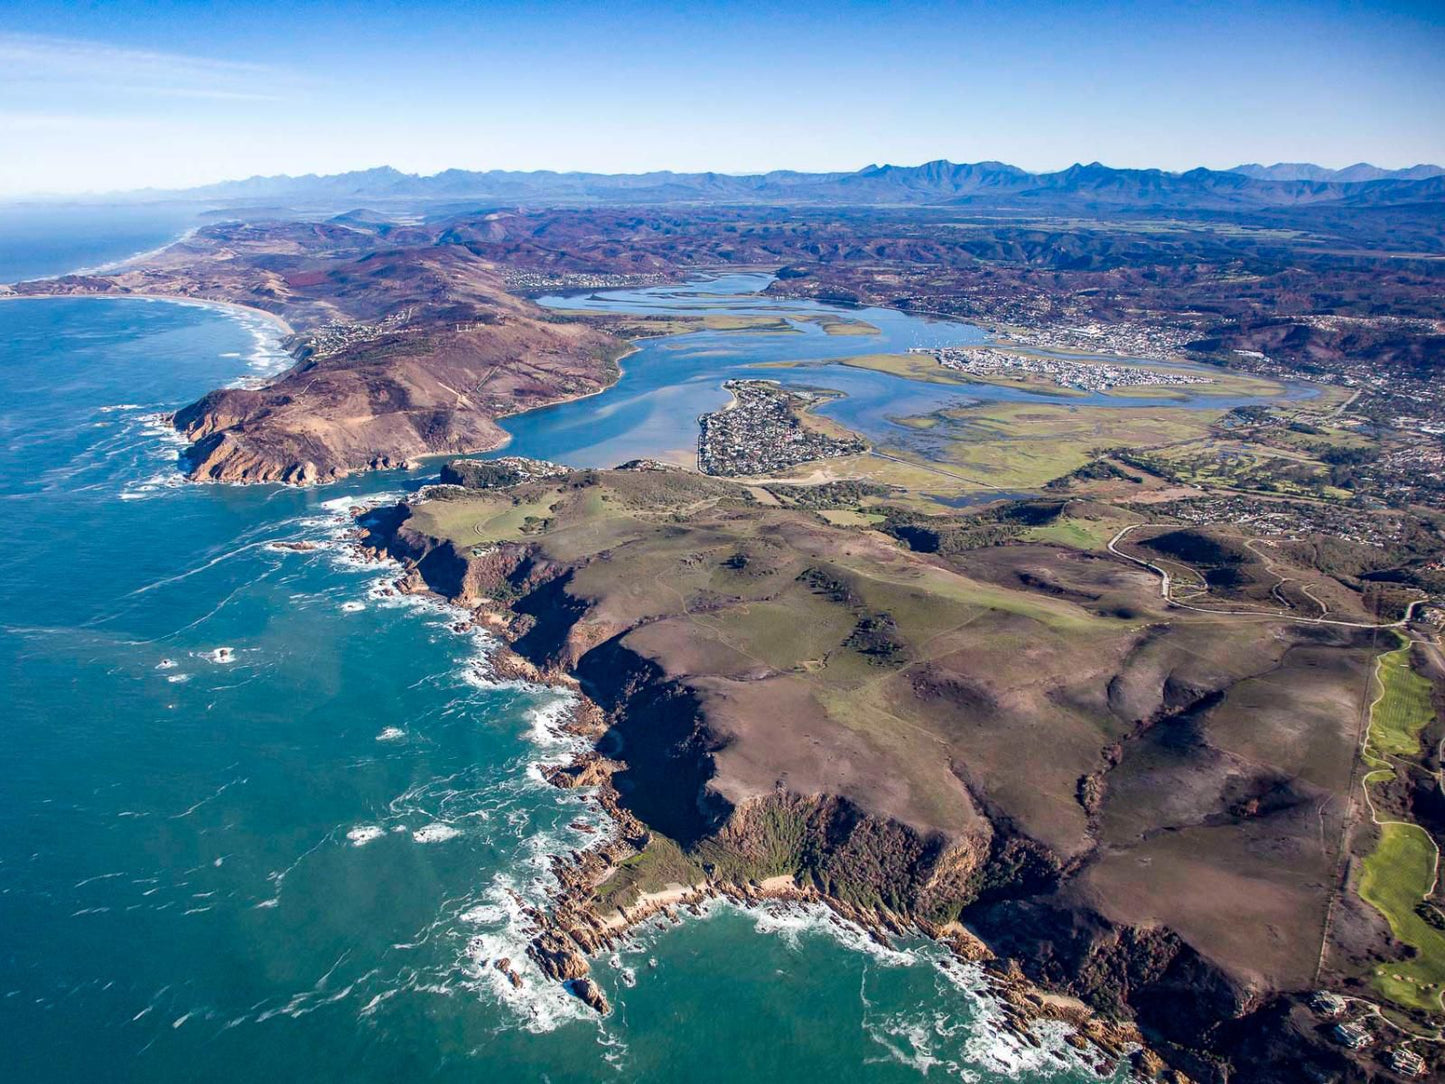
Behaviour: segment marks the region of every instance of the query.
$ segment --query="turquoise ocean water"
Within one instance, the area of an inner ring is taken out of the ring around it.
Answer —
[[[601,1020],[524,965],[520,902],[544,897],[549,856],[586,843],[598,817],[581,796],[545,786],[535,765],[570,752],[551,726],[564,706],[556,692],[490,680],[485,639],[451,631],[452,613],[387,592],[388,569],[351,561],[341,540],[354,504],[411,489],[426,475],[375,475],[315,490],[182,485],[175,471],[176,442],[154,418],[215,386],[274,372],[286,363],[267,324],[199,306],[125,300],[60,299],[0,303],[0,494],[8,536],[0,578],[0,749],[0,1079],[23,1081],[490,1080],[754,1081],[1096,1079],[1054,1036],[1039,1049],[1001,1035],[975,976],[921,942],[884,951],[813,911],[721,908],[676,928],[651,927],[595,971],[617,1010]],[[721,380],[767,359],[835,357],[859,344],[806,329],[795,336],[695,335],[646,346],[614,393],[510,420],[517,451],[584,465],[686,448],[697,412],[725,399]],[[892,437],[890,394],[960,397],[829,369],[756,371],[848,390],[837,414]],[[73,246],[0,233],[0,271],[61,272]],[[634,307],[757,303],[713,296],[758,287],[757,279],[734,279],[626,299]],[[891,347],[976,338],[974,330],[873,313]],[[521,993],[480,963],[505,954],[524,966]],[[150,247],[129,234],[114,246]],[[304,552],[271,545],[310,541]]]

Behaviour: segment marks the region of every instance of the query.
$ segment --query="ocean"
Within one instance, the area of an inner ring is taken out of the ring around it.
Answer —
[[[352,560],[344,540],[354,505],[398,496],[425,475],[379,474],[311,490],[186,485],[176,472],[177,441],[156,418],[218,385],[263,377],[287,364],[269,323],[202,306],[138,300],[43,299],[0,303],[0,488],[9,537],[0,576],[3,778],[0,814],[0,1079],[34,1082],[328,1080],[750,1081],[1097,1080],[1055,1033],[1035,1047],[1004,1034],[976,974],[922,941],[880,948],[816,910],[714,906],[704,918],[641,930],[627,949],[593,966],[616,1010],[601,1019],[527,965],[521,903],[544,899],[551,856],[588,843],[601,817],[580,795],[546,786],[537,765],[571,752],[555,725],[565,707],[560,692],[493,679],[484,635],[454,632],[455,613],[389,591],[396,570]],[[697,404],[722,400],[721,375],[673,380],[676,351],[738,350],[742,336],[657,345],[628,361],[619,394],[511,420],[516,450],[579,464],[674,449]],[[42,230],[0,216],[0,278],[53,274],[158,245],[187,224],[161,220],[108,235],[97,216],[55,214]],[[525,976],[521,992],[482,962],[506,955]],[[567,436],[590,418],[591,439]]]

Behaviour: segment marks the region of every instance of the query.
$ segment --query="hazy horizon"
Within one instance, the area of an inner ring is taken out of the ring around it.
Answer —
[[[343,3],[320,9],[265,1],[240,12],[176,0],[89,9],[42,0],[8,16],[0,38],[0,137],[14,150],[0,165],[0,198],[190,187],[257,176],[341,173],[384,165],[425,176],[451,168],[604,173],[850,171],[870,163],[999,160],[1039,173],[1097,160],[1119,168],[1228,169],[1243,163],[1309,162],[1336,169],[1364,161],[1388,170],[1445,161],[1445,78],[1437,62],[1445,32],[1427,4],[1395,3],[1371,8],[1279,2],[1220,8],[1123,0],[1089,11],[1033,0],[1001,10],[983,5],[807,4],[767,13],[729,2],[673,10],[650,2],[584,10],[549,3],[370,7]]]

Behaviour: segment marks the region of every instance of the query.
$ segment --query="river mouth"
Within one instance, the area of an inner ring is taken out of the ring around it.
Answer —
[[[929,461],[942,461],[952,436],[903,422],[983,403],[1035,403],[1128,410],[1145,408],[1216,409],[1270,402],[1276,399],[1196,394],[1171,387],[1167,396],[1051,392],[985,383],[934,383],[841,363],[860,356],[904,354],[910,350],[979,345],[991,341],[989,333],[971,324],[893,310],[772,297],[763,293],[776,277],[767,272],[727,272],[669,285],[545,295],[534,300],[544,307],[565,312],[620,316],[770,319],[777,328],[690,331],[642,341],[623,359],[621,379],[597,395],[513,416],[500,423],[511,439],[503,452],[587,467],[609,467],[633,458],[657,458],[689,465],[695,462],[698,415],[723,407],[730,397],[722,382],[742,378],[769,379],[800,388],[825,388],[842,394],[817,408],[817,412],[864,436],[876,448]],[[871,327],[866,333],[829,334],[825,323],[842,320]],[[1284,398],[1305,398],[1313,389],[1287,388]]]

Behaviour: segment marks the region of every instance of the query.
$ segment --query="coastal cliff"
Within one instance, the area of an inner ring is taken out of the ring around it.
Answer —
[[[192,443],[183,456],[185,470],[195,480],[241,483],[276,482],[302,485],[334,480],[353,472],[406,466],[418,457],[487,451],[506,443],[498,418],[597,392],[616,380],[623,341],[584,322],[559,318],[508,290],[503,273],[462,246],[438,243],[425,229],[360,223],[284,223],[211,225],[135,265],[111,272],[16,284],[2,292],[19,296],[153,296],[245,307],[282,320],[296,365],[261,386],[219,388],[173,414],[172,423]]]
[[[1178,896],[1120,902],[1099,889],[1117,868],[1097,847],[1158,847],[1149,831],[1134,845],[1111,822],[1121,809],[1187,831],[1178,793],[1139,792],[1140,776],[1160,754],[1150,743],[1227,705],[1233,685],[1289,671],[1289,637],[1270,629],[1272,661],[1256,657],[1262,641],[1198,670],[1198,630],[1129,625],[1111,618],[1092,628],[1116,638],[1097,675],[1064,674],[1044,692],[1071,714],[1086,708],[1093,689],[1121,715],[1120,742],[1081,760],[1056,800],[1013,795],[1022,772],[1035,794],[1052,785],[1044,759],[994,775],[978,728],[989,718],[1008,732],[1016,755],[1043,707],[1014,704],[989,680],[987,657],[938,651],[952,618],[947,593],[968,582],[865,533],[831,530],[812,517],[755,508],[742,488],[669,470],[581,471],[495,490],[442,486],[420,501],[368,515],[365,547],[403,563],[402,589],[433,592],[466,607],[508,644],[494,660],[501,673],[572,684],[584,697],[575,726],[594,750],[548,773],[555,785],[593,787],[616,827],[609,841],[556,861],[559,889],[549,910],[535,914],[534,962],[598,1009],[608,1007],[587,963],[638,921],[722,895],[745,901],[777,898],[822,903],[883,939],[912,930],[935,936],[963,959],[984,961],[1020,1028],[1039,1015],[1065,1015],[1103,1051],[1122,1057],[1141,1036],[1180,1073],[1197,1080],[1269,1080],[1294,1061],[1339,1071],[1345,1064],[1325,1041],[1294,1019],[1314,965],[1293,946],[1239,955],[1238,930],[1202,926],[1191,918],[1188,884]],[[1232,872],[1271,833],[1303,833],[1291,797],[1272,810],[1201,814]],[[879,741],[873,723],[806,682],[818,669],[873,690],[884,681],[894,690],[873,704],[898,720]],[[1038,640],[1068,628],[1076,604],[1031,598]],[[1148,606],[1148,583],[1112,564],[1082,567]],[[1218,904],[1245,914],[1283,889],[1264,868],[1249,895]],[[1342,682],[1357,677],[1350,637],[1314,636],[1340,659]],[[980,585],[1002,625],[1015,630],[1025,599],[1000,598]],[[950,744],[897,745],[904,728],[927,726]],[[1054,761],[1069,755],[1062,725],[1051,739]],[[905,608],[922,591],[938,592],[924,611]],[[1201,747],[1199,773],[1215,772],[1213,751]],[[1068,997],[1060,1001],[1027,992],[1030,982]],[[1215,875],[1193,855],[1199,885]],[[1242,851],[1223,841],[1221,830],[1240,833]],[[1303,895],[1285,907],[1315,907],[1318,897]],[[692,509],[685,526],[674,517],[679,505]],[[1077,810],[1060,822],[1058,799]],[[1054,665],[1035,651],[1036,669]],[[1041,558],[1021,547],[1011,557]]]

